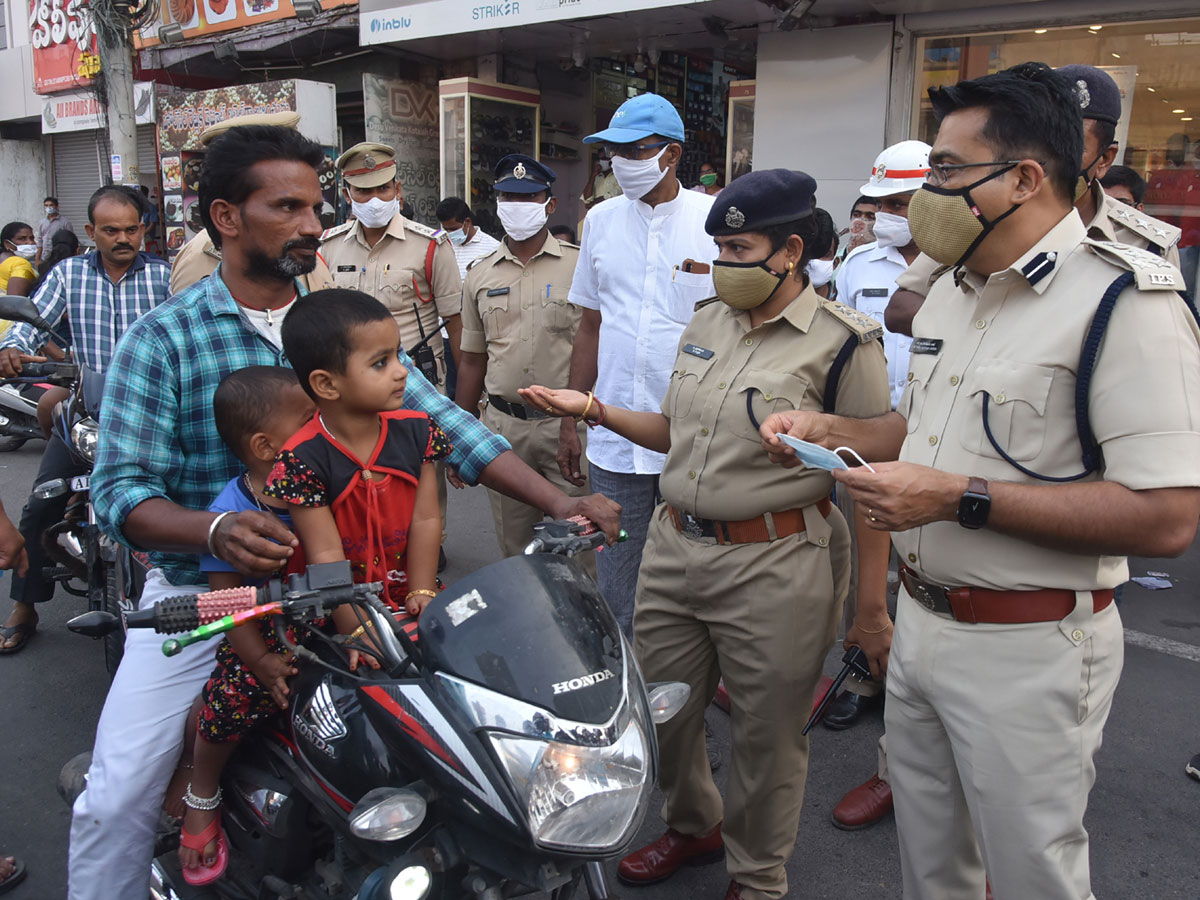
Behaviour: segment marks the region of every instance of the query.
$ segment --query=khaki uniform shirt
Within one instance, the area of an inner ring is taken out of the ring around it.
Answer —
[[[215,271],[221,260],[220,251],[214,247],[207,231],[201,231],[187,242],[172,261],[169,287],[172,297]],[[313,291],[332,286],[332,276],[324,260],[318,253],[316,266],[312,272],[298,279],[306,290]]]
[[[411,348],[421,340],[421,327],[426,335],[435,335],[429,343],[440,361],[444,355],[439,318],[448,318],[460,314],[462,283],[453,249],[445,235],[396,214],[374,248],[368,247],[357,220],[329,230],[322,238],[322,249],[336,287],[360,290],[373,296],[387,306],[400,326],[402,347]],[[425,263],[430,239],[437,243],[432,266],[432,286],[427,282]],[[413,307],[415,303],[419,314],[420,328]]]
[[[1107,480],[1137,490],[1200,485],[1200,332],[1177,292],[1184,284],[1178,271],[1147,251],[1087,239],[1080,217],[1072,211],[1011,267],[986,277],[964,270],[958,286],[952,276],[939,279],[915,319],[909,382],[898,409],[908,422],[900,459],[958,474],[1025,484],[1042,484],[1004,461],[985,435],[982,413],[983,396],[989,396],[989,425],[998,445],[1021,465],[1043,475],[1070,476],[1083,471],[1074,396],[1082,343],[1105,290],[1123,271],[1135,271],[1137,289],[1126,289],[1116,304],[1098,356],[1089,390],[1091,427],[1102,448],[1104,465],[1084,481]],[[1126,558],[1068,553],[987,529],[967,530],[953,522],[939,522],[892,535],[902,560],[932,583],[1024,590],[1047,588],[1086,590],[1113,588],[1127,579]]]
[[[923,297],[927,295],[934,282],[949,268],[939,263],[924,253],[920,253],[908,267],[896,280],[898,289],[908,290]]]
[[[1087,228],[1088,237],[1101,241],[1110,241],[1148,250],[1162,257],[1178,269],[1180,262],[1177,244],[1181,235],[1180,229],[1125,204],[1106,194],[1099,182],[1094,182],[1090,189],[1097,204],[1097,214]]]
[[[566,300],[579,254],[578,247],[547,235],[543,248],[523,266],[503,241],[492,253],[469,264],[463,292],[461,350],[488,355],[485,385],[488,394],[521,403],[517,389],[535,384],[558,385],[567,384],[573,342],[581,320],[581,309]]]
[[[833,480],[825,470],[785,468],[772,464],[761,447],[759,431],[747,412],[747,391],[759,425],[772,413],[796,409],[822,409],[827,376],[841,347],[853,333],[861,340],[841,373],[835,410],[840,416],[863,417],[882,415],[891,409],[886,365],[877,322],[841,304],[824,300],[809,286],[782,313],[752,329],[748,312],[735,310],[718,301],[700,307],[685,330],[661,411],[670,419],[671,445],[659,483],[666,502],[691,515],[725,521],[741,521],[772,512],[807,506],[829,496]]]

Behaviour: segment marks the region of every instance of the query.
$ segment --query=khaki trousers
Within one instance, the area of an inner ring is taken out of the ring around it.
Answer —
[[[667,825],[687,835],[702,834],[722,822],[728,870],[750,900],[774,900],[787,893],[786,863],[794,849],[805,784],[809,742],[801,733],[827,652],[834,639],[849,574],[849,532],[836,508],[826,521],[813,506],[805,510],[807,532],[769,542],[722,546],[713,539],[690,539],[675,530],[662,503],[653,515],[638,582],[634,620],[635,652],[647,681],[684,681],[692,687],[691,696],[678,716],[658,727],[660,786],[667,795],[662,814]],[[704,714],[722,675],[731,698],[732,753],[727,794],[724,804],[712,777],[705,746]]]
[[[997,900],[1091,900],[1088,842],[1082,819],[1095,775],[1094,762],[1123,663],[1123,629],[1115,604],[1093,616],[1091,594],[1083,593],[1075,611],[1059,622],[1006,625],[958,623],[925,610],[901,588],[895,634],[890,656],[885,714],[888,776],[894,796],[905,900],[978,900],[984,896],[985,870]]]
[[[488,407],[482,413],[482,422],[491,430],[508,440],[517,456],[534,470],[572,497],[586,496],[590,491],[587,485],[578,487],[569,483],[561,474],[557,461],[560,419],[522,420]],[[506,556],[519,555],[532,538],[532,527],[546,517],[541,510],[489,489],[488,493],[492,510],[496,535],[502,552]],[[595,579],[595,553],[590,551],[576,558]],[[580,424],[578,428],[581,442],[586,449],[586,426]],[[586,476],[586,459],[582,458],[581,463]]]

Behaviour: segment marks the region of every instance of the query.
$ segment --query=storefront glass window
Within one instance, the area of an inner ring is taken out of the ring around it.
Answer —
[[[936,130],[927,89],[989,74],[1025,61],[1042,61],[1051,65],[1086,64],[1104,68],[1115,79],[1123,94],[1122,118],[1117,129],[1118,163],[1129,166],[1146,180],[1145,211],[1182,228],[1181,258],[1189,284],[1193,284],[1200,257],[1200,18],[1122,24],[1082,23],[1076,26],[1003,33],[927,38],[920,42],[912,130],[918,138],[932,143]]]

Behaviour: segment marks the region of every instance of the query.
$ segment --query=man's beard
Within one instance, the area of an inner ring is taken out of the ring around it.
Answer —
[[[286,281],[313,271],[316,265],[316,257],[302,262],[289,255],[292,250],[301,249],[309,249],[315,251],[319,250],[319,242],[316,238],[291,240],[284,245],[280,257],[271,257],[260,251],[254,251],[248,254],[248,264],[247,275],[253,279],[268,279]]]

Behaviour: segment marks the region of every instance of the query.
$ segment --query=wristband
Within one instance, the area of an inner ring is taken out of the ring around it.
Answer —
[[[226,517],[234,514],[234,511],[226,511],[217,515],[210,523],[207,534],[207,547],[209,554],[220,559],[214,544],[214,540],[217,529],[222,520]]]

